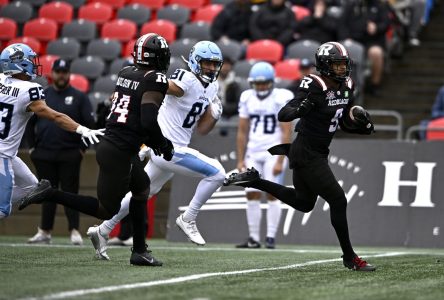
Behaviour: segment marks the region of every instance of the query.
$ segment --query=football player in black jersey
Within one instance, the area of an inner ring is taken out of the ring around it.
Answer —
[[[350,78],[351,64],[348,52],[342,44],[335,42],[329,42],[321,45],[318,49],[315,56],[317,69],[321,75],[311,74],[303,78],[295,98],[286,104],[277,115],[280,122],[289,122],[301,118],[296,126],[297,136],[292,144],[283,144],[275,146],[268,150],[273,154],[284,154],[288,155],[293,173],[293,184],[295,188],[290,188],[268,181],[261,179],[259,174],[254,168],[242,173],[235,173],[226,179],[225,185],[235,185],[256,188],[271,194],[285,203],[302,212],[310,212],[314,208],[318,195],[326,200],[330,207],[331,222],[336,232],[343,254],[343,260],[344,266],[350,269],[361,271],[372,271],[376,269],[356,255],[352,247],[349,236],[346,212],[347,202],[344,192],[332,172],[328,163],[329,145],[338,126],[344,131],[361,134],[370,134],[375,130],[369,115],[365,110],[357,106],[353,106],[353,83]]]
[[[135,42],[133,55],[134,65],[123,68],[119,73],[114,93],[111,111],[107,118],[105,134],[98,146],[96,152],[96,159],[99,165],[99,173],[97,185],[97,199],[93,197],[65,193],[52,189],[46,181],[41,181],[38,188],[22,199],[19,210],[32,203],[40,203],[44,201],[52,201],[75,209],[92,216],[106,220],[111,218],[119,211],[121,200],[128,191],[132,191],[132,196],[129,209],[133,223],[134,234],[133,239],[134,243],[130,263],[136,265],[159,266],[163,264],[150,255],[150,251],[145,244],[145,228],[144,215],[149,192],[150,181],[143,169],[143,164],[138,158],[138,151],[143,143],[147,144],[166,160],[171,160],[174,151],[172,143],[163,136],[157,121],[158,109],[162,102],[168,88],[168,82],[165,74],[170,64],[170,50],[164,38],[156,34],[150,33],[142,36]],[[94,244],[99,244],[103,238],[96,226],[87,231]],[[96,247],[97,258],[109,259],[101,253],[101,248]]]

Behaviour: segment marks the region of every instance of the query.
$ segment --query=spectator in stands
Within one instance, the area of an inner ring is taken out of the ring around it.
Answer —
[[[238,100],[240,96],[240,88],[238,83],[236,82],[235,75],[232,69],[233,67],[233,62],[229,56],[224,56],[224,63],[220,71],[219,76],[217,80],[219,84],[219,88],[218,95],[221,101],[223,106],[223,110],[222,117],[227,119],[237,114],[238,106]]]
[[[257,12],[253,13],[250,20],[250,32],[252,40],[270,39],[275,40],[286,46],[293,41],[293,34],[296,27],[296,23],[295,16],[292,10],[285,5],[285,0],[269,0],[267,3],[262,5]]]
[[[250,42],[249,22],[252,12],[249,0],[234,0],[226,5],[222,11],[217,15],[212,24],[211,33],[213,40],[230,39],[240,42],[245,46]]]
[[[36,169],[39,180],[44,178],[49,180],[54,188],[60,187],[65,192],[78,193],[81,161],[86,148],[78,134],[66,131],[57,126],[54,122],[34,116],[30,123],[34,124],[34,147],[31,153],[31,159]],[[67,115],[77,122],[90,128],[94,126],[92,107],[87,95],[71,86],[69,82],[70,74],[70,63],[62,58],[53,62],[52,71],[53,84],[45,89],[46,103],[49,107]],[[42,208],[41,223],[37,233],[29,239],[27,243],[50,243],[56,210],[56,203],[50,202],[44,202]],[[75,245],[82,245],[83,241],[79,231],[79,212],[65,206],[65,212],[68,222],[68,228],[71,234],[71,242]]]
[[[303,40],[305,39],[317,41],[322,44],[329,41],[334,41],[338,38],[336,37],[337,29],[337,20],[326,13],[327,8],[327,4],[326,0],[316,0],[314,6],[313,10],[311,15],[307,16],[298,22],[296,26],[296,33],[300,36],[297,38]]]
[[[293,81],[286,89],[290,90],[295,96],[299,87],[303,77],[307,76],[310,74],[315,73],[315,71],[316,71],[314,62],[307,58],[303,58],[300,62],[300,73],[301,77],[298,79]]]
[[[414,46],[419,46],[421,41],[417,38],[422,26],[425,22],[426,0],[392,0],[388,2],[390,2],[392,6],[400,18],[401,16],[407,28],[407,33],[408,37],[409,45]]]
[[[371,75],[370,82],[366,87],[367,92],[374,95],[379,94],[379,87],[381,83],[384,66],[384,54],[386,47],[386,33],[390,24],[388,4],[382,0],[353,0],[345,4],[344,9],[339,27],[338,36],[339,40],[351,39],[360,42],[366,47],[368,59],[371,63]]]
[[[435,101],[432,107],[431,114],[431,118],[426,120],[421,121],[420,125],[427,127],[430,121],[441,118],[444,118],[444,86],[442,86],[439,90],[435,99]],[[425,138],[425,131],[420,131],[419,134],[419,139],[424,140]]]

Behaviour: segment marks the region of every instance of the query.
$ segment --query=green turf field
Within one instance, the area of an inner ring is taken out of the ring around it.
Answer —
[[[86,246],[76,247],[67,244],[67,239],[57,238],[48,246],[32,246],[24,244],[26,237],[0,237],[0,291],[0,299],[121,299],[125,300],[140,299],[187,299],[202,300],[225,299],[379,299],[444,299],[444,249],[360,248],[356,249],[361,256],[379,268],[376,272],[368,273],[349,271],[343,267],[338,247],[298,246],[281,245],[275,250],[239,250],[230,245],[212,244],[199,248],[191,244],[169,243],[159,240],[150,241],[154,256],[164,262],[164,267],[137,267],[129,265],[129,248],[114,247],[107,250],[112,261],[98,261],[94,259],[94,250],[86,239]]]

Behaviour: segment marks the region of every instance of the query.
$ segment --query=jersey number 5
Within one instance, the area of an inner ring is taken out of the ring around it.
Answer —
[[[14,106],[11,104],[0,102],[0,139],[4,139],[8,137],[11,125],[11,122],[13,111]]]
[[[342,116],[343,108],[339,108],[341,109],[337,109],[335,114],[333,118],[331,119],[331,123],[329,128],[329,132],[335,132],[337,128],[339,123],[338,119]]]

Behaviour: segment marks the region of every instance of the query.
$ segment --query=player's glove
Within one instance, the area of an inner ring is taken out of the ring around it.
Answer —
[[[361,128],[365,129],[369,134],[374,131],[374,125],[369,114],[366,110],[359,106],[355,106],[351,108],[351,117],[354,122]]]
[[[169,139],[165,138],[165,143],[161,146],[154,147],[150,146],[152,149],[155,155],[159,156],[162,155],[165,160],[170,161],[171,161],[172,158],[174,154],[174,147],[172,143]]]
[[[297,109],[297,114],[300,116],[305,116],[308,112],[312,111],[311,110],[315,105],[314,103],[307,98],[300,103]]]
[[[89,146],[87,142],[86,141],[87,138],[89,142],[91,144],[99,143],[98,135],[99,136],[103,136],[104,134],[105,128],[101,129],[95,130],[90,129],[81,125],[79,125],[76,130],[76,133],[80,134],[83,142],[86,146]]]
[[[150,159],[150,148],[144,145],[143,145],[138,154],[140,160],[143,161],[146,159]]]
[[[221,117],[223,111],[223,107],[220,99],[216,96],[210,103],[210,111],[213,118],[217,120]]]

